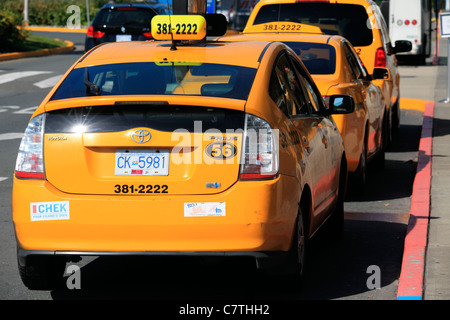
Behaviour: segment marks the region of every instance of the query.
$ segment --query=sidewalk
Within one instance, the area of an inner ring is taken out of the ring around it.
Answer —
[[[440,39],[439,65],[430,65],[418,67],[402,67],[401,72],[401,97],[424,100],[425,108],[421,139],[419,147],[417,171],[414,182],[411,200],[410,218],[405,239],[403,259],[397,297],[398,300],[450,300],[450,171],[450,103],[443,103],[439,101],[447,98],[447,59],[448,39]]]
[[[426,252],[424,283],[424,300],[450,300],[450,182],[450,103],[440,103],[439,101],[447,97],[447,57],[448,39],[441,39],[439,57],[440,55],[440,64],[437,71],[436,86],[434,94],[435,107],[433,120],[432,157],[430,213],[428,236],[428,244]]]

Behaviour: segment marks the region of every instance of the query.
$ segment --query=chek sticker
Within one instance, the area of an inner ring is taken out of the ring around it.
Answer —
[[[57,201],[53,202],[38,202],[30,203],[30,207],[31,221],[39,221],[62,220],[66,220],[70,219],[69,201]]]
[[[197,217],[218,216],[225,216],[226,214],[225,206],[225,202],[210,202],[202,203],[197,202],[193,203],[184,203],[184,217]]]

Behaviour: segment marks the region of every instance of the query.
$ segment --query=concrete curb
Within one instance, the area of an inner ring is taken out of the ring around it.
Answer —
[[[416,176],[414,180],[411,202],[410,217],[404,244],[404,251],[401,271],[397,293],[397,300],[422,300],[424,288],[425,253],[426,251],[430,210],[431,174],[432,139],[433,121],[435,102],[427,102],[425,106],[421,137],[419,147],[419,152]]]
[[[59,54],[70,52],[74,50],[74,45],[71,41],[63,40],[66,44],[66,46],[57,48],[36,50],[25,52],[16,52],[10,53],[0,54],[0,61],[3,61],[23,58],[34,57],[44,56],[48,55]]]
[[[87,28],[73,28],[61,27],[41,26],[29,26],[25,27],[26,30],[35,31],[54,32],[74,33],[85,33],[87,32]]]

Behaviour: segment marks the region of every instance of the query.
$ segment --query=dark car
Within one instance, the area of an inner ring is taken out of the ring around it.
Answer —
[[[168,14],[169,10],[166,4],[161,3],[151,4],[128,4],[107,4],[102,7],[94,19],[92,24],[88,29],[85,44],[85,52],[102,43],[108,42],[129,41],[143,41],[153,39],[151,32],[151,19],[158,14]]]

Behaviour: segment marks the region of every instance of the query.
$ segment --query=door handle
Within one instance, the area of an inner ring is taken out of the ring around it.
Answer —
[[[322,136],[322,142],[325,146],[326,149],[328,146],[328,139],[326,135],[324,133]]]
[[[308,153],[311,153],[311,148],[308,140],[306,136],[302,136],[302,144],[304,148],[305,148]]]
[[[326,149],[328,146],[328,138],[326,132],[326,130],[323,130],[320,125],[319,128],[318,128],[322,137],[322,142],[324,145]]]

